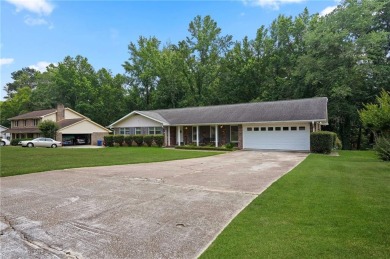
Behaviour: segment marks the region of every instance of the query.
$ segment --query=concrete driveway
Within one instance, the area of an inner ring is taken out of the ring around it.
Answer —
[[[1,233],[0,237],[1,251],[0,258],[196,258],[236,215],[271,184],[302,161],[308,155],[303,153],[239,151],[211,157],[155,163],[132,165],[72,169],[1,178]]]

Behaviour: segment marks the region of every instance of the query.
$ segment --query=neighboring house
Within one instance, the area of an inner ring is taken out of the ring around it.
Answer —
[[[5,132],[8,128],[1,125],[0,126],[0,137],[6,139],[10,140],[8,139],[10,139],[10,133],[5,133]]]
[[[290,150],[297,150],[306,151],[310,150],[310,132],[320,130],[322,125],[328,125],[327,106],[327,97],[283,101],[263,102],[227,105],[144,111],[134,111],[108,126],[114,130],[114,134],[165,134],[165,146],[171,146],[187,144],[220,146],[231,142],[241,149]]]
[[[108,129],[94,122],[85,116],[69,108],[65,108],[62,104],[58,104],[57,109],[39,110],[19,115],[9,119],[11,122],[11,128],[5,131],[11,134],[11,139],[18,138],[33,138],[40,137],[41,135],[38,125],[41,121],[50,120],[55,122],[59,125],[59,129],[57,132],[56,140],[64,142],[67,141],[68,144],[74,144],[78,141],[79,144],[88,144],[97,145],[97,140],[101,139],[111,131]]]

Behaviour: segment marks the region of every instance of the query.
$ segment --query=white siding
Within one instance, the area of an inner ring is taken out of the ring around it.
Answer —
[[[98,126],[87,120],[86,120],[64,129],[60,130],[59,132],[63,134],[89,134],[101,132],[108,133],[108,130],[105,130]]]
[[[133,115],[115,124],[115,128],[128,127],[161,127],[163,126],[162,123],[155,121],[140,115]]]
[[[83,117],[67,109],[65,109],[65,119],[72,119],[83,118]]]
[[[278,150],[286,150],[309,151],[310,149],[310,123],[300,124],[287,124],[261,124],[243,125],[243,148],[250,149]],[[261,131],[261,127],[266,127],[267,131]],[[274,129],[279,126],[281,129],[279,132]],[[268,130],[269,126],[273,128],[273,132]],[[299,130],[299,127],[305,127],[305,130]],[[288,127],[288,130],[283,130],[283,127]],[[296,130],[291,130],[291,127],[296,127]],[[254,131],[255,127],[259,129],[258,131]],[[248,127],[252,129],[252,131],[248,131]]]
[[[49,120],[56,122],[56,113],[54,113],[47,116],[44,116],[42,119],[42,121]]]

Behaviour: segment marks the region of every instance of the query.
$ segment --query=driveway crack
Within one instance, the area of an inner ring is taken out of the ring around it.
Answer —
[[[3,235],[7,232],[13,232],[17,234],[25,244],[29,246],[34,249],[41,249],[59,258],[76,259],[82,259],[82,256],[78,254],[71,251],[65,251],[58,247],[53,246],[37,240],[33,240],[33,238],[24,232],[17,229],[10,218],[4,215],[0,215],[0,220],[8,226],[3,230],[2,230],[0,234]]]

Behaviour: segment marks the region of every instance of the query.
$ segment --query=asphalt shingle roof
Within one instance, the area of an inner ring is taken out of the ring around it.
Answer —
[[[323,120],[327,121],[327,97],[316,97],[318,98],[299,99],[295,100],[250,103],[212,106],[184,108],[146,111],[136,111],[139,113],[155,119],[169,125],[191,124],[224,123],[264,122],[295,121],[302,121]]]
[[[9,119],[9,120],[26,119],[34,119],[39,118],[46,115],[53,113],[57,111],[56,109],[48,109],[46,110],[42,110],[34,111],[26,113],[10,118]]]
[[[85,118],[77,118],[73,119],[65,119],[57,122],[57,125],[58,123],[60,129],[61,129],[68,126],[72,125],[83,120],[85,120]]]

